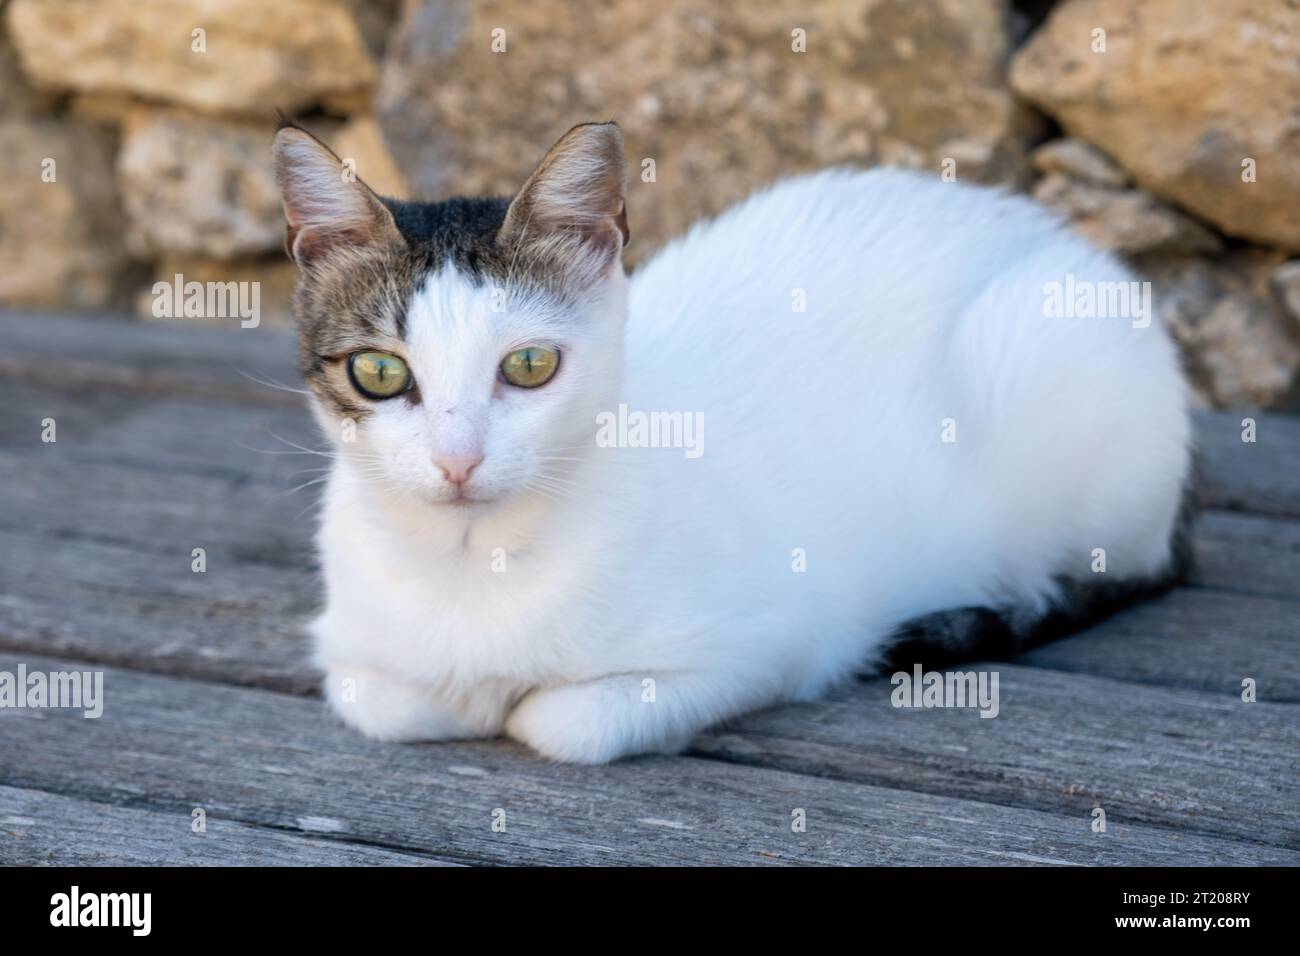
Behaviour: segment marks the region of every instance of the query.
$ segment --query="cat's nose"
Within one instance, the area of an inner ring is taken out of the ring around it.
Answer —
[[[483,460],[482,454],[470,456],[448,456],[435,459],[434,464],[441,470],[448,481],[456,485],[464,484],[468,479],[471,473]]]

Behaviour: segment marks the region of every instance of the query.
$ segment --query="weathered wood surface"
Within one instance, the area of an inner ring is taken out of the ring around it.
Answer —
[[[1293,798],[1300,738],[1300,707],[1289,704],[1247,704],[1230,697],[1141,685],[996,662],[974,662],[965,669],[999,672],[1001,708],[998,717],[986,720],[970,709],[897,709],[890,705],[891,685],[885,677],[851,687],[813,705],[772,710],[737,721],[731,729],[702,737],[695,746],[703,752],[737,761],[867,783],[955,795],[1001,804],[1086,814],[1097,804],[1123,819],[1164,825],[1182,833],[1201,832],[1300,848],[1300,804]]]
[[[1297,863],[1300,853],[1279,847],[1243,843],[1132,822],[1113,809],[1106,834],[1092,833],[1090,805],[1060,813],[1022,810],[985,801],[887,788],[689,757],[647,757],[601,768],[572,768],[540,761],[511,742],[393,745],[371,743],[322,716],[318,703],[280,694],[115,670],[105,674],[106,715],[94,721],[68,711],[0,712],[0,753],[22,747],[28,756],[19,767],[4,767],[4,785],[61,793],[94,802],[147,807],[184,819],[196,805],[215,817],[283,831],[330,832],[335,838],[466,862],[683,864],[692,863],[960,864],[1065,861],[1080,863]],[[35,657],[28,666],[53,671],[74,665]],[[806,813],[807,832],[792,831],[792,813]],[[504,820],[505,832],[493,832],[494,815]]]
[[[258,385],[254,380],[296,388],[297,377],[293,335],[286,330],[267,326],[239,330],[202,323],[134,322],[99,317],[69,316],[0,312],[0,377],[11,381],[76,383],[94,389],[119,389],[172,396],[187,395],[229,401],[244,401],[297,406],[294,394]]]
[[[1214,507],[1277,516],[1300,517],[1300,418],[1293,416],[1260,416],[1255,413],[1201,413],[1197,417],[1201,472],[1203,480],[1203,500]],[[1249,417],[1256,420],[1258,426],[1253,443],[1242,442],[1243,420]]]
[[[1191,578],[1194,585],[1245,594],[1300,599],[1300,520],[1267,517],[1213,510],[1209,510],[1199,515],[1196,537],[1196,567]]]
[[[295,389],[291,336],[274,329],[227,331],[90,319],[0,317],[0,669],[49,655],[110,668],[106,717],[91,722],[56,712],[0,711],[0,862],[71,861],[51,835],[66,827],[94,860],[181,862],[318,862],[390,862],[1214,863],[1300,862],[1300,812],[1293,794],[1300,722],[1300,421],[1257,415],[1257,442],[1241,442],[1241,414],[1198,414],[1206,510],[1197,533],[1198,571],[1190,585],[1010,663],[971,665],[1000,671],[1002,714],[983,721],[972,711],[896,711],[884,679],[856,683],[824,702],[752,715],[697,739],[690,756],[639,760],[597,770],[550,766],[506,742],[407,747],[372,744],[335,725],[320,709],[301,627],[319,599],[311,546],[314,488],[292,489],[321,475],[320,441]],[[191,843],[187,815],[197,805],[229,828],[223,842]],[[15,838],[2,822],[7,815],[40,821]],[[1091,809],[1099,804],[1108,813],[1108,833],[1091,833]],[[57,420],[58,443],[39,441],[45,417]],[[807,810],[808,833],[791,832],[790,812]],[[491,811],[507,810],[507,833],[491,832]],[[207,550],[207,573],[190,571],[195,547]],[[1245,678],[1257,682],[1259,703],[1240,701]],[[48,793],[48,814],[28,812]],[[76,827],[82,811],[104,818]]]
[[[1097,626],[1070,639],[1050,644],[1017,658],[1016,662],[1133,682],[1213,691],[1237,697],[1241,694],[1246,677],[1255,680],[1260,701],[1300,702],[1300,602],[1186,589],[1179,590],[1125,610]]]
[[[120,807],[39,791],[0,786],[0,864],[74,866],[201,865],[278,866],[449,865],[435,859],[334,840],[308,837],[209,816],[205,832],[193,832],[191,810],[168,812]]]

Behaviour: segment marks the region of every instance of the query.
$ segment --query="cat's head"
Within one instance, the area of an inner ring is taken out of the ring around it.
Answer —
[[[294,305],[299,324],[300,358],[319,421],[358,474],[392,492],[407,494],[434,506],[474,508],[552,489],[593,446],[595,415],[613,403],[621,372],[626,293],[621,253],[628,236],[624,204],[626,175],[621,134],[614,123],[577,125],[550,150],[513,199],[455,199],[437,204],[382,199],[353,174],[347,164],[306,131],[286,122],[276,133],[273,155],[287,223],[286,249],[301,269]]]

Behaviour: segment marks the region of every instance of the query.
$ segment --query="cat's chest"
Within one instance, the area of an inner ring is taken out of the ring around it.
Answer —
[[[419,667],[426,681],[444,673],[454,680],[516,679],[534,681],[565,673],[595,658],[600,635],[609,633],[612,623],[602,618],[602,603],[591,601],[582,593],[592,582],[570,563],[540,555],[516,553],[502,547],[433,556],[360,546],[353,540],[346,546],[323,549],[327,594],[326,618],[331,632],[361,643],[389,669]]]

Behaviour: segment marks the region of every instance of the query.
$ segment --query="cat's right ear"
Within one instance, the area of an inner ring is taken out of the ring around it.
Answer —
[[[282,120],[273,144],[274,167],[287,225],[285,249],[291,259],[305,268],[335,251],[377,244],[405,244],[391,212],[368,186],[355,176],[355,172],[320,141],[301,128]]]

